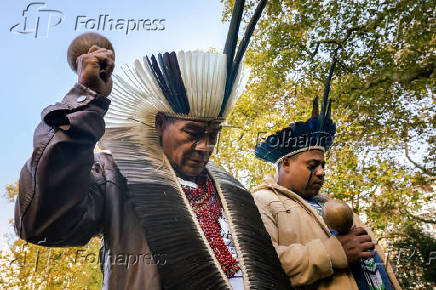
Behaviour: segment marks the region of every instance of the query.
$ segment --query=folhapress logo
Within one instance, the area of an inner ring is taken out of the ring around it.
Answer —
[[[63,13],[58,10],[48,9],[46,3],[42,2],[31,2],[22,13],[23,18],[22,22],[16,24],[11,27],[9,31],[21,34],[32,34],[36,38],[47,38],[50,29],[62,23],[63,19]]]
[[[165,24],[166,19],[152,17],[135,19],[129,18],[113,18],[108,14],[101,14],[96,17],[88,17],[84,15],[75,16],[74,30],[95,31],[118,31],[123,32],[127,35],[132,32],[145,31],[162,31],[166,29]],[[49,31],[63,22],[64,18],[64,14],[58,10],[48,9],[46,2],[30,2],[22,13],[23,18],[21,22],[14,25],[8,29],[12,32],[19,34],[33,34],[33,38],[48,38]]]
[[[127,35],[132,32],[139,31],[160,31],[165,30],[165,23],[166,19],[159,18],[151,19],[129,19],[119,18],[117,19],[111,18],[109,14],[101,14],[97,17],[89,18],[87,16],[81,15],[77,16],[75,25],[74,29],[76,30],[99,31],[122,31]]]

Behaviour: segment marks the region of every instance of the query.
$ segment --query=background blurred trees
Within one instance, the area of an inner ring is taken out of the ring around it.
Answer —
[[[101,283],[102,275],[100,269],[99,259],[100,237],[95,237],[84,247],[49,248],[31,244],[16,238],[16,236],[9,237],[9,251],[4,251],[0,252],[0,289],[101,289]],[[14,198],[18,193],[18,183],[6,187],[6,197],[10,202],[14,202]]]
[[[254,146],[261,138],[286,126],[291,122],[308,120],[311,112],[311,100],[316,96],[322,97],[323,86],[336,49],[338,59],[330,95],[333,100],[332,113],[338,129],[334,147],[328,154],[328,171],[323,192],[332,196],[347,201],[383,239],[382,244],[391,245],[392,257],[400,258],[402,264],[407,263],[407,267],[398,267],[398,273],[404,287],[425,288],[435,284],[425,272],[427,260],[406,258],[405,251],[399,256],[401,246],[419,253],[421,248],[426,259],[432,250],[436,256],[435,240],[424,229],[429,228],[436,234],[436,211],[434,192],[436,168],[436,116],[435,112],[436,20],[436,1],[373,0],[369,1],[329,1],[271,0],[257,28],[245,60],[252,68],[251,80],[244,94],[237,103],[228,121],[230,128],[224,129],[214,161],[230,171],[249,187],[259,184],[266,173],[275,173],[274,167],[254,158]],[[227,21],[234,0],[222,0],[225,6],[223,17]],[[246,22],[258,1],[246,0],[248,10],[244,16]],[[436,259],[429,266],[435,267]]]

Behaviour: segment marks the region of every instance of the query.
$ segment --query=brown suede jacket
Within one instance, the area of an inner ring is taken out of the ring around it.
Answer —
[[[43,110],[42,121],[34,132],[34,152],[21,170],[19,193],[15,207],[15,228],[18,235],[24,240],[43,246],[56,247],[83,246],[94,236],[99,235],[103,236],[101,251],[101,266],[103,273],[102,289],[231,289],[230,284],[213,253],[194,215],[174,174],[158,174],[153,167],[131,154],[131,159],[141,163],[141,169],[133,172],[147,182],[130,181],[130,177],[120,170],[126,164],[119,161],[120,167],[115,162],[116,154],[94,153],[95,144],[105,133],[104,117],[111,101],[78,84],[71,89],[62,101]],[[232,177],[210,162],[206,168],[220,196],[233,236],[244,280],[244,289],[289,289],[290,285],[280,265],[278,258],[250,193]]]
[[[127,182],[119,172],[110,154],[100,153],[94,154],[95,144],[104,133],[105,127],[103,117],[111,101],[77,84],[64,98],[61,102],[46,108],[42,113],[42,121],[34,132],[34,152],[21,171],[19,193],[15,209],[15,227],[18,235],[25,240],[39,245],[59,247],[85,245],[94,235],[104,234],[102,262],[104,275],[102,288],[121,289],[161,289],[157,263],[161,262],[157,256],[153,260],[142,230],[134,215],[132,203],[122,197]],[[141,254],[136,263],[133,261]]]

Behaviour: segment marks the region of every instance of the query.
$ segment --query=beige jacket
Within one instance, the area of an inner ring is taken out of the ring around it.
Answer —
[[[271,237],[273,244],[277,251],[281,263],[293,286],[305,289],[358,289],[357,285],[351,272],[348,268],[346,255],[340,243],[336,237],[331,235],[321,216],[306,202],[298,195],[284,187],[279,186],[273,176],[269,175],[264,178],[264,183],[251,191],[262,217],[265,226]],[[387,270],[393,289],[401,289],[394,275],[392,266],[388,263]],[[354,225],[364,227],[375,242],[375,235],[362,223],[357,214],[354,214]],[[376,251],[385,264],[385,254],[380,246],[376,244]],[[319,200],[326,201],[329,197],[323,196],[318,196]]]

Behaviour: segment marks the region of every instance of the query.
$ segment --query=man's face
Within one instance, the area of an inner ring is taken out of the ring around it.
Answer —
[[[317,195],[323,184],[325,174],[324,169],[325,164],[324,157],[324,152],[317,150],[312,150],[300,153],[293,157],[283,159],[279,174],[279,184],[290,189],[306,199],[310,199],[316,195]]]
[[[209,160],[209,158],[217,141],[217,137],[220,131],[221,127],[219,122],[208,122],[192,121],[180,119],[173,119],[170,121],[167,119],[163,119],[163,123],[160,125],[157,124],[158,131],[162,139],[162,147],[165,154],[174,168],[181,173],[188,176],[195,176],[200,174],[204,169]]]

